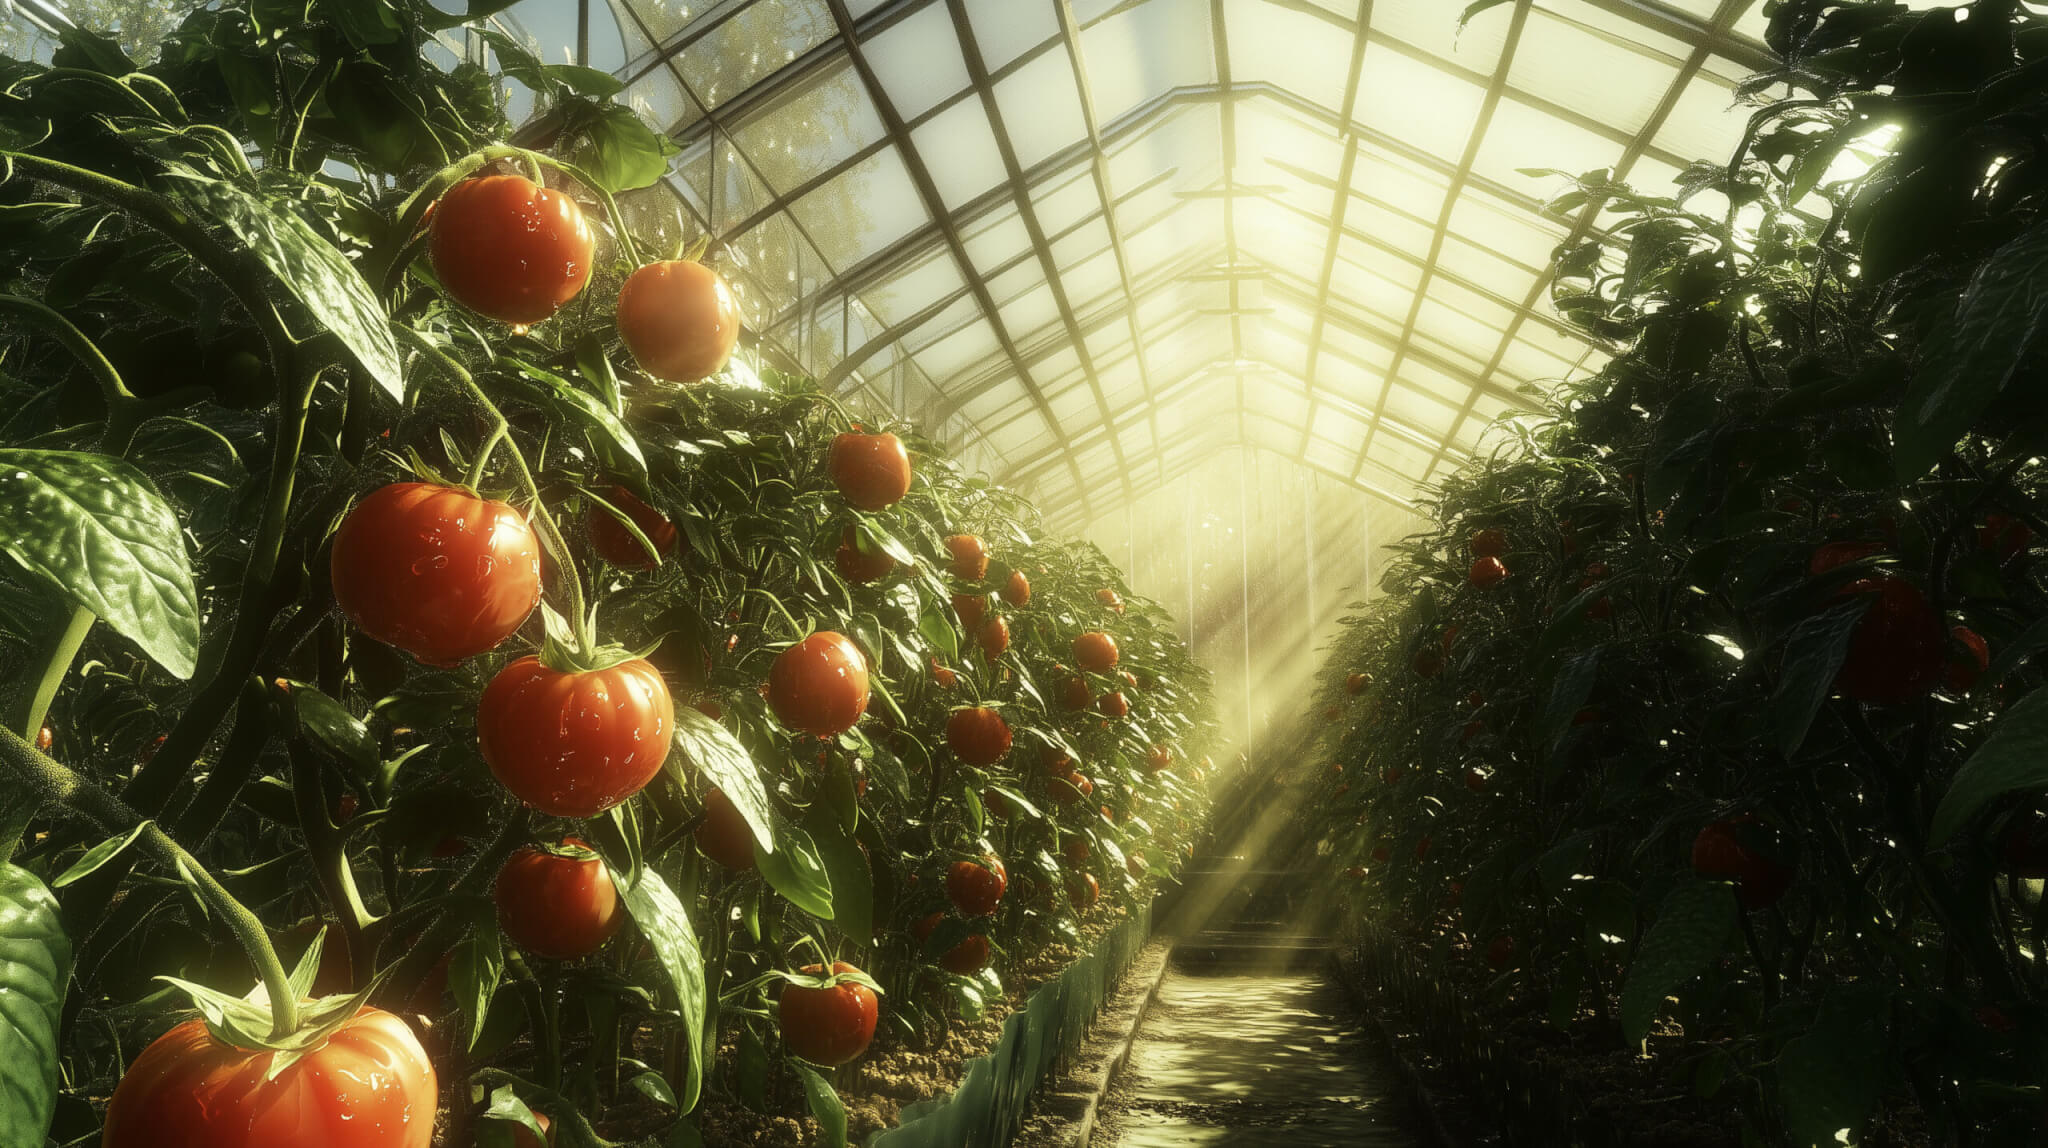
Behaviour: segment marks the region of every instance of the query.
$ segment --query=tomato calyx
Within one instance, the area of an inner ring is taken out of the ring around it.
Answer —
[[[538,658],[548,669],[561,674],[577,674],[599,672],[636,660],[643,660],[660,648],[661,643],[658,639],[641,650],[630,650],[618,644],[606,643],[587,649],[580,648],[570,634],[556,632],[556,614],[550,609],[546,611],[549,631]]]
[[[855,969],[850,971],[812,974],[807,972],[776,969],[762,975],[761,981],[780,981],[787,985],[817,990],[830,989],[846,983],[858,984],[879,995],[884,995],[882,988],[873,978],[863,971]],[[825,966],[812,966],[822,970]]]
[[[358,1015],[379,983],[375,979],[356,993],[307,998],[319,970],[326,929],[322,928],[289,975],[290,989],[305,1002],[299,1010],[300,1026],[282,1035],[273,1030],[273,1014],[268,993],[261,984],[240,998],[182,978],[161,975],[154,979],[166,983],[189,997],[211,1036],[222,1044],[249,1050],[267,1050],[274,1053],[264,1079],[272,1081],[304,1057],[321,1049],[338,1031]]]

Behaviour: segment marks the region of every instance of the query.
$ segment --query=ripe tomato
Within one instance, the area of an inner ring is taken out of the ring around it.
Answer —
[[[728,869],[738,872],[751,869],[756,865],[753,831],[744,817],[720,789],[713,787],[706,791],[704,817],[696,829],[695,836],[698,847],[707,857]]]
[[[398,1016],[365,1006],[321,1045],[272,1079],[266,1079],[274,1052],[235,1047],[215,1039],[198,1017],[182,1023],[146,1047],[119,1082],[107,1109],[101,1148],[430,1148],[438,1101],[434,1068],[418,1040]]]
[[[614,486],[605,493],[605,500],[625,514],[656,548],[652,555],[610,512],[593,504],[587,514],[587,528],[593,548],[606,562],[625,569],[652,569],[658,565],[661,557],[674,548],[678,535],[677,528],[666,516],[621,486]]]
[[[1011,731],[999,712],[993,708],[976,707],[956,710],[949,716],[946,727],[947,745],[960,760],[974,766],[988,766],[1000,760],[1009,752],[1012,740]]]
[[[978,934],[969,936],[940,956],[938,962],[942,968],[958,975],[972,975],[987,965],[990,947],[987,937]],[[913,927],[913,934],[921,944],[927,941],[944,917],[943,911],[930,913]]]
[[[512,854],[500,869],[493,891],[501,931],[517,946],[536,956],[567,960],[591,955],[619,931],[624,919],[614,881],[601,859],[563,856],[528,845]],[[583,842],[573,837],[563,839],[563,845],[585,847]]]
[[[1069,710],[1083,710],[1091,705],[1094,699],[1086,680],[1078,675],[1065,680],[1060,689],[1060,701],[1062,706]]]
[[[1728,879],[1735,883],[1738,902],[1746,909],[1761,909],[1776,903],[1790,887],[1795,871],[1774,856],[1779,849],[1776,832],[1751,813],[1707,824],[1696,836],[1691,849],[1691,866],[1698,875],[1712,879]]]
[[[1424,678],[1434,678],[1442,672],[1446,664],[1446,657],[1440,649],[1425,646],[1416,653],[1413,659],[1412,668],[1417,675]]]
[[[1482,792],[1487,788],[1488,782],[1486,775],[1476,768],[1468,768],[1464,778],[1466,787],[1473,792]]]
[[[1956,625],[1949,630],[1953,641],[1946,669],[1945,682],[1949,689],[1957,693],[1966,693],[1972,688],[1980,676],[1990,668],[1990,657],[1987,643],[1981,636],[1964,626]]]
[[[1062,805],[1068,805],[1076,803],[1092,793],[1093,784],[1077,772],[1069,772],[1066,776],[1050,779],[1047,786],[1048,793],[1054,801]]]
[[[997,908],[1007,884],[1007,871],[1000,861],[993,857],[986,857],[987,866],[967,861],[955,862],[949,869],[946,880],[947,896],[962,915],[970,918],[990,915]]]
[[[532,1115],[546,1137],[545,1143],[536,1140],[530,1131],[522,1126],[514,1125],[512,1133],[513,1148],[546,1148],[554,1144],[551,1121],[546,1114],[536,1111]]]
[[[1946,634],[1942,621],[1916,586],[1899,578],[1882,575],[1855,581],[1842,589],[1841,596],[1868,595],[1873,598],[1851,635],[1849,647],[1834,684],[1837,690],[1856,700],[1884,705],[1904,704],[1927,694],[1941,678],[1947,661]]]
[[[977,641],[984,655],[992,661],[998,658],[1010,647],[1010,630],[1007,622],[1002,616],[995,616],[987,619],[980,627],[977,634]]]
[[[654,378],[681,383],[695,382],[717,373],[727,364],[738,338],[741,324],[737,300],[724,280],[711,269],[694,261],[662,261],[641,266],[626,280],[618,296],[616,319],[620,334],[636,361]]]
[[[951,598],[952,604],[960,620],[963,633],[972,633],[977,630],[986,616],[987,600],[985,595],[956,595]]]
[[[51,750],[54,744],[54,729],[46,722],[39,727],[35,741],[36,748],[40,751],[47,753]]]
[[[429,256],[436,275],[449,294],[469,309],[507,324],[528,325],[545,320],[586,286],[593,269],[595,239],[578,206],[565,194],[544,188],[517,175],[484,175],[455,184],[434,206],[428,237]]]
[[[1468,583],[1476,588],[1483,590],[1490,589],[1498,584],[1508,576],[1508,570],[1498,558],[1487,557],[1474,560],[1468,571]]]
[[[1354,880],[1363,880],[1368,872],[1363,867],[1357,866],[1352,866],[1344,869],[1343,874],[1346,878]]]
[[[857,533],[852,526],[848,526],[842,536],[842,540],[835,553],[835,565],[841,577],[848,582],[862,584],[875,582],[893,572],[896,566],[895,560],[881,550],[870,553],[860,546]]]
[[[864,510],[879,510],[894,504],[907,494],[912,481],[912,467],[904,444],[893,434],[842,433],[835,438],[829,453],[828,468],[840,494],[850,504]]]
[[[513,662],[492,679],[479,702],[477,720],[480,753],[499,781],[521,801],[548,816],[589,817],[620,804],[648,785],[667,759],[675,722],[672,697],[660,672],[644,659],[633,659],[602,670],[564,673],[529,655]]]
[[[1490,528],[1475,532],[1470,537],[1470,549],[1475,558],[1499,558],[1507,552],[1507,539],[1504,531],[1497,528]]]
[[[988,555],[984,542],[975,535],[960,534],[947,537],[944,542],[950,555],[950,569],[954,576],[964,581],[979,582],[987,575]]]
[[[1017,607],[1027,606],[1031,599],[1031,589],[1028,577],[1020,570],[1013,570],[1009,576],[1001,593],[1005,602]]]
[[[1333,705],[1325,708],[1324,715],[1327,722],[1334,723],[1341,721],[1343,714],[1343,709],[1339,706]]]
[[[1129,705],[1122,692],[1118,691],[1103,695],[1097,702],[1098,710],[1105,716],[1115,719],[1121,719],[1129,714]]]
[[[1414,847],[1414,856],[1417,861],[1423,861],[1427,859],[1432,847],[1432,840],[1430,836],[1424,835],[1419,837]]]
[[[1011,803],[999,792],[992,788],[985,788],[979,796],[985,810],[992,816],[999,820],[1008,821],[1013,811]]]
[[[945,666],[934,660],[932,664],[932,672],[934,681],[941,689],[952,689],[957,683],[957,673],[950,668]]]
[[[783,985],[777,1006],[783,1043],[791,1053],[809,1062],[836,1067],[857,1058],[871,1043],[878,1017],[878,1001],[873,991],[858,983],[844,982],[832,988],[815,989],[793,984]],[[832,967],[833,974],[860,972],[854,965],[836,960]],[[810,965],[801,970],[807,975],[823,976],[822,966]]]
[[[1173,758],[1171,749],[1164,746],[1155,745],[1150,748],[1147,758],[1147,765],[1150,772],[1156,774],[1164,771],[1171,766]]]
[[[1347,678],[1346,687],[1348,695],[1356,696],[1362,693],[1372,682],[1372,676],[1367,673],[1353,673]]]
[[[1091,874],[1081,873],[1070,873],[1066,879],[1066,887],[1070,899],[1078,908],[1084,910],[1092,907],[1098,902],[1100,891],[1099,881]]]
[[[343,612],[370,637],[409,652],[424,664],[448,666],[493,648],[521,627],[540,600],[540,546],[524,515],[507,504],[485,500],[456,489],[424,483],[388,484],[359,501],[334,535],[330,565],[334,595]]]
[[[1077,663],[1084,671],[1101,673],[1115,667],[1119,660],[1119,651],[1115,639],[1109,634],[1097,631],[1081,633],[1073,640],[1072,651]]]
[[[1101,588],[1096,591],[1096,596],[1098,603],[1118,614],[1123,614],[1125,609],[1124,603],[1120,596],[1115,590],[1108,588]]]
[[[1041,768],[1047,777],[1063,778],[1074,772],[1072,758],[1066,753],[1053,746],[1048,746],[1041,752]]]
[[[836,632],[818,631],[783,651],[772,664],[768,684],[768,701],[778,720],[789,729],[830,738],[851,729],[866,711],[870,693],[866,658],[850,640]]]

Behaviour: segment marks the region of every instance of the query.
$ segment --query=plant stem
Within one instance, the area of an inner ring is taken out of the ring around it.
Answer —
[[[298,1003],[283,967],[261,921],[230,894],[202,864],[153,822],[138,836],[137,847],[166,868],[180,875],[203,901],[225,922],[255,967],[269,995],[274,1036],[283,1036],[298,1029]],[[12,730],[0,730],[0,764],[43,803],[65,805],[110,835],[127,833],[145,820],[138,812],[66,767],[45,756]]]

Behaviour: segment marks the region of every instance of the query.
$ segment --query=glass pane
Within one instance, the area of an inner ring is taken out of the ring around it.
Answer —
[[[1114,253],[1106,250],[1084,261],[1058,260],[1055,265],[1060,267],[1062,284],[1073,306],[1083,313],[1091,312],[1111,301],[1109,296],[1117,294],[1116,304],[1121,305],[1121,283]],[[1127,324],[1118,323],[1118,328],[1127,328]]]
[[[1355,118],[1372,129],[1431,154],[1462,148],[1486,96],[1482,87],[1443,72],[1375,42],[1368,47],[1361,64]]]
[[[943,3],[931,3],[863,43],[863,48],[896,112],[908,122],[967,86],[969,78],[954,28]]]
[[[970,98],[959,101],[911,133],[915,148],[924,161],[946,207],[957,211],[1001,182],[1006,177],[996,141],[979,99]]]
[[[1633,29],[1638,43],[1618,43],[1585,30],[1582,26],[1537,9],[1528,19],[1511,68],[1510,82],[1517,91],[1539,97],[1632,135],[1648,120],[1679,72],[1676,65],[1649,48],[1662,37],[1639,27]]]
[[[733,132],[734,139],[773,189],[784,194],[823,171],[834,166],[883,136],[883,126],[852,65],[838,60],[818,70],[795,91],[748,120]]]
[[[755,0],[683,51],[678,58],[678,71],[706,108],[713,109],[777,70],[836,32],[836,25],[825,0]]]
[[[1260,0],[1227,0],[1224,9],[1233,82],[1270,82],[1333,110],[1340,108],[1350,66],[1353,40],[1320,16]]]
[[[1087,69],[1098,125],[1106,125],[1176,88],[1206,85],[1215,82],[1214,53],[1209,36],[1209,0],[1147,0],[1091,25],[1083,23],[1080,48]]]
[[[1013,201],[1006,198],[1002,207],[976,221],[963,237],[963,243],[975,267],[984,275],[991,275],[1030,249],[1030,238]]]
[[[686,95],[681,83],[666,66],[659,66],[627,87],[621,97],[636,111],[671,134],[678,134],[702,117],[694,102]]]
[[[1657,147],[1681,157],[1708,159],[1723,163],[1738,143],[1746,126],[1747,110],[1737,105],[1732,89],[1711,78],[1697,75],[1684,89],[1656,138]]]
[[[1051,3],[1021,3],[1016,0],[968,0],[966,5],[971,27],[987,69],[994,72],[1035,47],[1059,35],[1058,21]]]
[[[1551,117],[1509,96],[1499,101],[1474,165],[1474,173],[1499,185],[1531,195],[1544,196],[1555,190],[1561,181],[1553,177],[1533,177],[1521,174],[1519,169],[1558,169],[1575,174],[1612,165],[1619,160],[1624,145]]]
[[[1086,139],[1086,127],[1074,74],[1064,51],[1049,51],[1039,55],[1013,75],[995,85],[997,104],[1019,165],[1027,171],[1061,149]],[[1002,1],[1020,9],[1036,9],[1049,6],[1014,4],[1014,0]]]
[[[916,189],[893,145],[869,158],[798,201],[790,211],[805,227],[832,268],[841,272],[928,221]]]
[[[965,283],[950,252],[941,247],[863,292],[863,297],[885,323],[894,326],[907,322],[912,316],[946,297],[964,289]]]
[[[1371,16],[1371,37],[1375,44],[1385,39],[1441,58],[1453,65],[1476,73],[1491,74],[1497,62],[1510,22],[1505,8],[1478,16],[1461,29],[1450,5],[1433,0],[1403,0],[1395,3],[1375,3]],[[1380,48],[1368,49],[1368,58]]]
[[[1049,237],[1067,231],[1083,220],[1100,214],[1102,205],[1087,165],[1076,165],[1057,176],[1043,181],[1031,190],[1032,203],[1041,231]]]

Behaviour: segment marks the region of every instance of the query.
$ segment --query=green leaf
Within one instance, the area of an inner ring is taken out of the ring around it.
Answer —
[[[819,1143],[826,1148],[847,1148],[847,1118],[843,1103],[829,1082],[820,1074],[805,1064],[791,1061],[801,1078],[810,1109],[820,1126]]]
[[[1769,701],[1769,723],[1773,744],[1789,759],[1804,741],[1813,720],[1828,695],[1845,656],[1855,628],[1869,606],[1870,595],[1859,595],[1849,602],[1802,621],[1788,636],[1780,680]]]
[[[1541,743],[1554,753],[1570,729],[1575,716],[1584,705],[1597,678],[1600,646],[1572,654],[1559,667],[1540,716],[1537,731]]]
[[[1694,881],[1679,885],[1664,899],[1656,919],[1631,962],[1621,996],[1620,1010],[1624,1039],[1631,1045],[1641,1044],[1665,1001],[1722,955],[1736,927],[1739,912],[1732,887],[1724,882]]]
[[[143,473],[127,461],[90,453],[0,448],[0,548],[40,581],[76,606],[91,611],[179,679],[189,679],[195,671],[200,632],[199,606],[179,519]]]
[[[703,958],[686,908],[656,870],[645,866],[629,882],[622,876],[626,871],[615,865],[611,866],[630,915],[651,944],[676,993],[684,1022],[687,1049],[698,1050],[703,1048],[707,1001]],[[685,1114],[696,1107],[701,1091],[705,1067],[698,1055],[689,1056],[680,1107]]]
[[[828,874],[811,838],[804,830],[790,825],[779,834],[781,848],[770,854],[757,842],[755,849],[757,864],[764,877],[775,891],[805,912],[824,920],[834,920],[833,890]]]
[[[484,1120],[512,1125],[527,1129],[536,1143],[548,1144],[548,1136],[538,1123],[531,1109],[515,1092],[513,1086],[508,1084],[499,1087],[492,1093],[489,1106],[479,1117]]]
[[[769,1076],[769,1058],[765,1045],[751,1027],[743,1026],[740,1031],[737,1067],[737,1089],[742,1103],[756,1112],[768,1113],[767,1085]]]
[[[918,632],[935,651],[943,655],[945,662],[956,662],[959,657],[959,637],[950,618],[942,607],[935,602],[932,607],[926,610],[918,619]]]
[[[310,684],[292,680],[289,691],[300,728],[311,739],[368,774],[379,765],[379,749],[375,738],[363,721],[355,717],[339,702]]]
[[[71,945],[63,930],[55,897],[33,873],[10,864],[0,864],[0,1148],[42,1148],[50,1126],[58,1089],[58,1033],[72,957]]]
[[[1938,326],[1921,350],[1919,369],[1898,412],[1895,428],[1895,464],[1902,481],[1910,481],[1927,472],[2017,376],[2048,321],[2048,222],[2038,222],[1991,255],[1974,273],[1950,320]]]
[[[180,197],[198,217],[230,231],[240,247],[254,254],[275,276],[280,286],[303,303],[319,326],[337,337],[365,372],[396,401],[403,403],[405,391],[399,355],[384,309],[351,261],[294,212],[230,183],[204,177],[188,170],[173,171]]]
[[[502,979],[505,962],[500,934],[494,922],[479,921],[465,942],[452,953],[449,968],[449,984],[459,1009],[469,1023],[468,1049],[474,1051],[495,994]]]
[[[775,839],[767,792],[759,774],[745,747],[722,725],[689,705],[676,708],[675,741],[678,754],[670,756],[668,768],[677,771],[677,781],[686,782],[680,771],[686,765],[694,766],[733,803],[752,828],[758,847],[772,853]]]
[[[1796,1148],[1830,1148],[1863,1143],[1860,1134],[1876,1105],[1887,1073],[1889,1035],[1884,1021],[1893,1010],[1886,985],[1839,985],[1829,990],[1811,1030],[1787,1043],[1776,1060],[1778,1094]]]
[[[125,834],[109,838],[90,849],[53,881],[49,886],[54,889],[61,889],[81,879],[102,867],[121,853],[155,823],[151,820],[145,820]]]
[[[833,920],[845,935],[864,945],[873,934],[872,913],[872,880],[867,860],[838,816],[822,804],[814,804],[805,819],[827,875]]]
[[[1987,739],[1959,768],[1933,815],[1929,847],[1939,847],[1955,834],[1985,803],[2014,790],[2048,788],[2048,687],[2041,687],[2020,700],[1995,722]]]
[[[569,90],[592,99],[608,99],[623,90],[623,82],[610,72],[575,64],[545,65],[546,74]]]
[[[611,455],[616,462],[644,475],[647,465],[637,440],[605,402],[558,375],[521,361],[512,361],[522,380],[507,379],[539,404],[554,407],[561,413],[580,422],[597,435],[594,444]]]
[[[629,1086],[656,1103],[668,1107],[677,1107],[677,1101],[673,1089],[665,1078],[659,1072],[648,1070],[635,1075],[628,1082]]]
[[[288,974],[288,982],[296,1000],[310,996],[323,959],[326,940],[330,926],[323,924],[317,931],[306,948]]]
[[[653,130],[628,107],[613,105],[603,108],[585,127],[587,142],[578,153],[577,164],[604,189],[615,194],[652,185],[667,171],[669,159],[681,150],[669,137]]]

